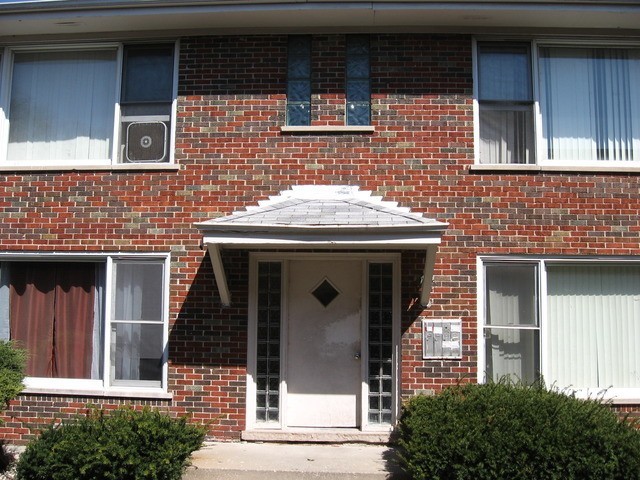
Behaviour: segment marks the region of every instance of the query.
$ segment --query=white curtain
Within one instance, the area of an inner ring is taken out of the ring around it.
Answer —
[[[522,163],[523,164],[532,163],[533,142],[533,117],[530,105],[515,105],[505,108],[481,105],[479,114],[480,124],[480,147],[481,163],[514,164]]]
[[[640,266],[582,266],[548,266],[548,316],[546,332],[549,354],[546,381],[561,387],[584,388],[640,387],[640,295]]]
[[[548,159],[568,161],[594,161],[601,160],[628,161],[640,159],[640,52],[632,49],[622,49],[546,47],[540,49],[541,100],[540,104],[543,120],[543,136],[546,142]]]
[[[10,294],[9,271],[5,262],[0,262],[0,339],[5,340],[10,340],[10,313],[9,302]]]
[[[531,384],[537,379],[539,366],[538,355],[539,330],[525,329],[485,329],[486,361],[486,377],[496,381],[508,376],[513,381]]]
[[[162,290],[163,264],[158,262],[115,261],[114,265],[115,269],[115,287],[117,300],[115,304],[115,320],[138,321],[147,321],[162,322]]]
[[[163,264],[150,262],[130,262],[124,261],[114,263],[114,282],[115,290],[113,312],[111,357],[112,377],[115,381],[160,380],[163,339],[163,292],[162,288]]]
[[[141,335],[140,337],[141,324],[114,324],[112,327],[112,359],[113,379],[117,381],[120,380],[136,380],[140,379],[139,370],[141,356],[140,351]]]
[[[9,117],[10,121],[8,156],[9,161],[42,161],[97,160],[110,158],[114,123],[116,69],[116,50],[81,50],[72,51],[16,52],[14,58]]]
[[[530,383],[536,380],[539,367],[539,335],[536,308],[536,271],[534,265],[506,265],[496,266],[488,265],[486,269],[487,294],[485,338],[486,347],[485,351],[487,376],[496,380],[508,375],[514,381],[520,380],[526,383]]]
[[[104,325],[104,296],[105,264],[96,264],[96,283],[95,281],[96,294],[94,297],[94,312],[93,345],[92,351],[93,355],[91,378],[98,379],[103,378],[104,356],[104,340],[105,336]]]

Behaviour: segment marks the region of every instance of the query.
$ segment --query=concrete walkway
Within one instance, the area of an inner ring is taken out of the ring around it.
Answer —
[[[388,447],[377,445],[345,444],[217,443],[209,443],[192,455],[192,465],[184,475],[183,480],[299,480],[310,479],[333,480],[403,480],[407,479],[400,472],[394,459],[394,451]]]

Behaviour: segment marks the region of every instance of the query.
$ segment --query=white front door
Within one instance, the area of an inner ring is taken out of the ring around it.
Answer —
[[[292,260],[289,264],[288,301],[288,334],[286,380],[287,387],[286,406],[286,424],[291,427],[359,427],[359,400],[362,379],[361,366],[362,284],[363,262],[355,260]]]

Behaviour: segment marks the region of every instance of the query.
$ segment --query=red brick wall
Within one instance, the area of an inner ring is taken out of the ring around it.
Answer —
[[[620,255],[639,254],[639,177],[631,174],[525,173],[469,172],[473,159],[471,37],[460,35],[375,35],[371,36],[372,114],[374,134],[290,134],[279,131],[285,120],[286,84],[286,36],[182,38],[181,43],[176,159],[181,170],[113,172],[51,172],[0,176],[0,251],[171,251],[170,352],[169,386],[173,399],[130,402],[137,405],[148,403],[210,424],[212,437],[236,440],[244,426],[248,252],[224,252],[233,307],[221,308],[208,259],[200,247],[201,238],[192,223],[226,214],[298,184],[352,184],[450,224],[437,257],[432,305],[424,310],[416,302],[424,252],[406,252],[402,258],[403,359],[401,384],[404,396],[476,377],[476,259],[478,254]],[[312,124],[344,124],[344,37],[340,35],[314,35]],[[28,439],[30,427],[86,409],[87,403],[113,407],[125,400],[24,395],[12,403],[0,432],[15,442]],[[463,319],[464,353],[462,361],[422,361],[419,316]]]

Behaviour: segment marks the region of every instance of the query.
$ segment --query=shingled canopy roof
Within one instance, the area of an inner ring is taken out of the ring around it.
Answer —
[[[220,257],[220,248],[329,249],[378,249],[382,250],[427,249],[427,254],[422,301],[426,304],[431,281],[435,252],[447,224],[423,216],[408,209],[351,186],[296,186],[245,210],[196,224],[203,235],[203,243],[209,250],[222,300],[225,305],[230,301]]]

